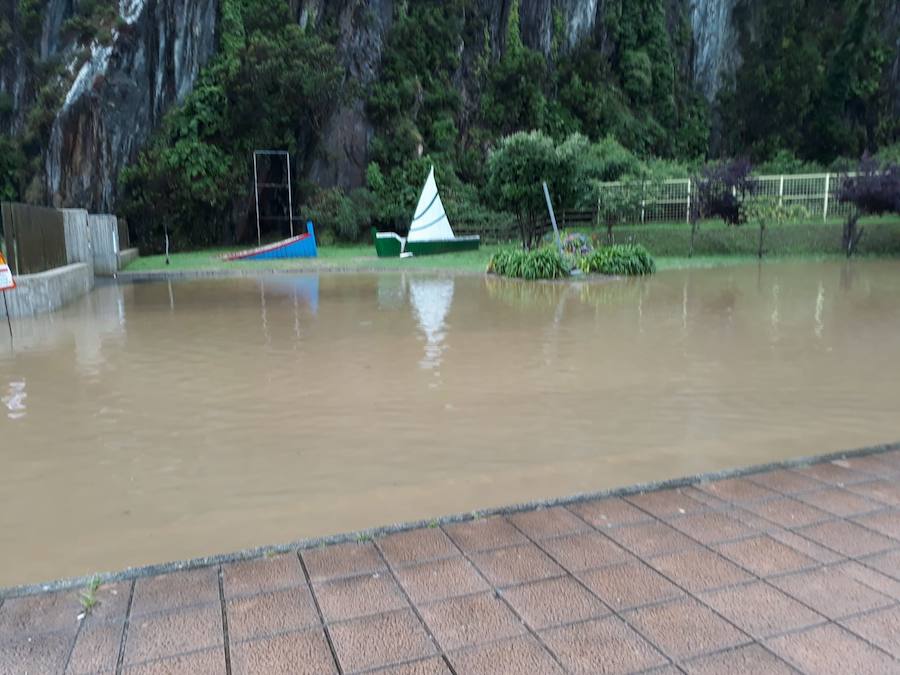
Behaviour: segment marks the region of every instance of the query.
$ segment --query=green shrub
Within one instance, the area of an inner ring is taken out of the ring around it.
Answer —
[[[555,279],[568,276],[570,270],[556,249],[548,247],[528,251],[520,249],[505,249],[494,254],[489,262],[487,271],[502,276],[521,278],[528,280],[545,279]]]
[[[319,192],[304,210],[306,216],[312,220],[317,228],[323,235],[327,232],[331,233],[331,239],[352,242],[358,242],[363,232],[368,232],[372,217],[372,196],[366,189],[356,189],[348,195],[338,188],[332,188]]]
[[[580,259],[579,266],[584,273],[599,273],[608,275],[631,276],[649,275],[655,272],[656,267],[655,262],[647,249],[640,245],[626,244],[608,246],[598,249],[593,253]]]

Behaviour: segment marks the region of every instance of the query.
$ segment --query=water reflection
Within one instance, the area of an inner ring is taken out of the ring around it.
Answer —
[[[26,408],[25,399],[27,398],[26,387],[26,383],[23,379],[22,381],[8,382],[7,394],[0,400],[7,409],[7,417],[12,420],[16,420],[26,416]]]
[[[419,363],[422,369],[435,369],[440,366],[442,353],[445,349],[445,323],[452,303],[454,291],[454,278],[431,279],[415,278],[409,280],[409,290],[411,303],[419,326],[425,337],[425,355]]]

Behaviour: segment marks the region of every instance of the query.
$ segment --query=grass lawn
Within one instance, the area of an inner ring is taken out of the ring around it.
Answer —
[[[257,270],[261,271],[284,270],[308,271],[323,270],[359,271],[398,270],[440,270],[468,272],[484,272],[490,258],[502,246],[496,245],[484,245],[477,251],[468,251],[451,254],[406,258],[377,258],[373,245],[345,246],[319,247],[319,257],[315,259],[303,259],[260,261],[225,261],[220,258],[222,254],[242,249],[237,248],[213,249],[184,253],[175,253],[170,256],[171,265],[166,266],[164,256],[156,255],[138,258],[126,268],[126,272],[212,270]]]

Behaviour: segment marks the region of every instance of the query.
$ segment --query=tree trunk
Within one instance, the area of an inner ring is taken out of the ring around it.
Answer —
[[[764,234],[765,228],[761,226],[760,229],[759,234],[758,257],[761,260],[763,256]]]
[[[689,250],[688,258],[692,258],[694,250],[695,235],[698,228],[698,224],[696,222],[692,222],[691,227]]]

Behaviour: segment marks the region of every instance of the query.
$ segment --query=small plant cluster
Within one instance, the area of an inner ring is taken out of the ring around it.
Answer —
[[[639,244],[622,244],[603,247],[586,256],[580,258],[577,263],[582,272],[621,276],[640,276],[652,274],[656,269],[655,261],[645,247]]]
[[[531,280],[544,279],[554,279],[566,277],[569,273],[569,267],[555,248],[547,247],[532,250],[514,249],[502,250],[492,256],[487,271],[502,276]]]
[[[560,241],[564,254],[572,256],[582,256],[587,255],[592,252],[594,247],[591,238],[584,234],[579,232],[565,233],[567,232],[560,232]],[[550,246],[555,244],[555,236],[553,232],[549,232],[543,236],[543,246]]]

